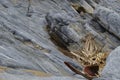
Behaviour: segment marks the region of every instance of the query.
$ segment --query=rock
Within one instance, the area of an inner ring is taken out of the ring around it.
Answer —
[[[114,12],[120,13],[120,8],[119,10],[120,6],[119,3],[120,5],[120,1],[118,0],[100,0],[99,4],[102,6],[103,6],[110,9],[116,11]]]
[[[120,78],[119,74],[120,76],[120,66],[119,68],[120,64],[119,61],[120,63],[120,57],[119,59],[120,55],[120,52],[119,54],[120,50],[120,47],[117,47],[116,49],[111,52],[107,59],[107,63],[103,70],[101,74],[102,74],[100,78],[96,79],[93,80],[109,80],[110,79],[115,80],[119,80]]]
[[[81,34],[83,33],[77,31],[80,31],[79,24],[76,23],[75,19],[71,17],[66,14],[66,15],[63,13],[59,14],[61,13],[48,13],[47,17],[46,15],[46,19],[48,23],[47,29],[48,27],[49,31],[48,31],[52,39],[56,41],[57,44],[58,42],[60,46],[61,44],[65,47],[67,47],[74,44],[79,45],[80,40],[81,36],[78,34],[82,33]]]
[[[51,31],[50,32],[54,33],[57,35],[61,36],[61,40],[63,40],[64,44],[70,45],[69,49],[80,48],[81,44],[82,43],[79,43],[84,36],[90,32],[95,36],[97,34],[96,40],[100,41],[103,44],[108,44],[109,46],[107,49],[112,47],[112,50],[118,46],[120,44],[119,35],[119,2],[115,0],[104,0],[101,1],[97,0],[97,2],[92,0],[79,0],[79,2],[74,0],[0,0],[0,66],[2,67],[6,67],[6,70],[3,68],[0,69],[0,79],[9,80],[25,80],[27,79],[36,80],[85,80],[85,78],[80,75],[74,75],[75,73],[70,70],[64,63],[65,61],[67,62],[74,63],[74,65],[78,67],[79,66],[77,62],[70,58],[64,55],[62,51],[59,50],[57,45],[53,42],[51,40],[47,30],[46,27],[49,26]],[[78,3],[82,8],[86,11],[80,14],[72,7],[71,3]],[[96,10],[96,11],[105,12],[103,11],[107,12],[103,14],[95,12],[95,14],[100,14],[100,16],[97,16],[100,20],[102,22],[101,24],[94,17],[94,13],[93,12],[95,8]],[[34,72],[39,71],[37,72],[42,73],[47,76],[42,77],[34,74],[30,72],[26,72],[25,70]],[[104,26],[105,29],[104,29],[102,25],[100,25],[104,23],[108,23],[106,24],[111,27],[109,28],[111,29],[107,30],[107,26]],[[101,8],[101,7],[97,9],[96,5],[105,7],[107,8]],[[110,13],[108,17],[106,15],[106,13]],[[110,20],[106,20],[106,16],[107,17]],[[104,38],[107,34],[108,38]],[[49,77],[48,74],[53,75]],[[113,1],[114,4],[110,4]],[[102,33],[102,29],[105,30]],[[115,34],[111,36],[111,33]],[[95,21],[92,23],[93,19]],[[75,44],[77,45],[72,45]]]
[[[45,18],[46,13],[50,10],[49,9],[54,11],[57,3],[61,2],[59,0],[56,4],[52,1],[50,1],[50,3],[46,1],[41,1],[37,0],[32,2],[34,4],[30,6],[33,7],[29,9],[34,12],[30,12],[31,16],[26,16],[27,12],[28,4],[29,3],[27,0],[12,2],[15,0],[9,0],[3,1],[5,0],[0,0],[0,10],[1,8],[0,15],[0,65],[3,66],[14,69],[21,69],[34,70],[41,71],[47,73],[49,73],[55,76],[61,76],[59,77],[51,77],[51,79],[60,79],[60,77],[64,77],[61,79],[74,79],[70,77],[67,78],[63,76],[69,76],[74,74],[64,63],[64,61],[69,61],[74,63],[74,61],[61,53],[56,47],[49,39],[49,35],[47,34],[46,27],[47,26]],[[6,73],[1,73],[1,78],[2,78],[6,80],[12,80],[21,79],[24,80],[28,78],[34,79],[34,78],[44,80],[41,78],[37,78],[33,76],[29,75],[31,76],[17,74],[14,75]],[[67,9],[70,16],[75,16],[74,11],[72,14],[72,11],[68,11],[71,9],[72,10],[69,6],[70,5],[62,6],[69,3],[66,2],[62,5],[61,3],[59,7],[57,7],[58,11],[62,12],[60,6],[65,8]],[[18,74],[20,72],[21,74],[21,71],[18,70]],[[81,75],[79,78],[83,78]],[[12,74],[12,71],[8,71],[11,72]],[[47,77],[46,80],[48,79]],[[54,8],[53,6],[54,4]]]
[[[104,25],[103,27],[115,35],[119,38],[120,38],[120,22],[119,24],[120,20],[120,15],[117,13],[111,10],[104,7],[98,7],[95,12],[95,16],[99,18],[100,20]]]

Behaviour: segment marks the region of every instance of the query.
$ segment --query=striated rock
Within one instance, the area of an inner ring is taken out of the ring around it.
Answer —
[[[52,42],[52,40],[50,34],[52,34],[55,38],[57,41],[57,45],[59,43],[63,45],[68,49],[72,51],[72,50],[76,50],[80,48],[82,46],[81,42],[84,36],[89,33],[93,34],[95,36],[95,40],[103,45],[105,44],[107,47],[103,48],[106,50],[108,49],[112,50],[118,46],[120,45],[119,28],[120,24],[118,23],[120,22],[119,15],[119,0],[0,0],[0,67],[1,65],[0,72],[0,79],[7,80],[25,80],[29,79],[34,80],[86,80],[85,78],[80,75],[77,75],[67,67],[64,63],[65,61],[70,63],[74,66],[81,69],[81,68],[77,62],[63,54],[66,51],[61,51],[56,44],[56,43]],[[107,64],[102,74],[105,75],[102,77],[98,79],[105,79],[105,77],[112,75],[111,71],[110,71],[106,70],[110,68],[106,67],[112,63],[111,58],[110,59],[108,58]],[[80,8],[80,14],[76,11],[72,5],[72,4],[76,4],[76,2],[79,10]],[[114,73],[111,77],[120,79],[118,75]],[[106,74],[107,71],[108,71],[110,75]],[[118,59],[118,57],[115,58],[113,59],[114,60]],[[47,26],[49,29],[48,31],[46,28]],[[119,74],[116,70],[114,72]],[[109,69],[113,69],[114,66]],[[95,14],[94,12],[95,9]],[[70,53],[65,53],[68,54]]]
[[[76,45],[79,47],[80,41],[81,38],[82,40],[82,36],[85,34],[81,32],[84,32],[80,30],[83,30],[77,26],[79,26],[82,24],[78,24],[75,20],[75,19],[71,17],[66,14],[66,15],[63,13],[59,14],[61,13],[48,13],[48,15],[46,17],[47,23],[48,21],[48,27],[47,25],[48,31],[52,39],[56,41],[55,42],[59,45],[64,46],[62,47],[66,47],[68,48],[69,46]]]
[[[60,76],[58,77],[51,77],[50,79],[54,79],[56,80],[61,78],[60,77],[64,77],[62,79],[74,79],[70,77],[65,77],[63,76],[69,76],[74,74],[64,63],[64,61],[69,61],[74,63],[75,62],[71,59],[62,54],[59,50],[57,50],[56,46],[49,40],[49,36],[46,31],[46,23],[45,16],[46,14],[49,10],[50,9],[54,11],[57,3],[61,2],[59,0],[56,4],[52,1],[50,1],[51,3],[50,5],[49,1],[41,1],[37,0],[34,2],[33,0],[29,13],[32,16],[27,16],[28,4],[30,3],[26,0],[13,2],[15,1],[13,0],[9,0],[3,1],[5,0],[0,0],[0,10],[1,8],[0,15],[0,65],[3,66],[15,69],[21,69],[36,70],[51,74],[55,76]],[[39,78],[29,75],[23,75],[26,74],[28,74],[23,72],[24,74],[20,76],[21,71],[18,70],[18,75],[14,75],[6,73],[1,73],[1,78],[5,79],[6,80],[14,80],[18,79],[22,80],[29,79],[43,79],[39,77]],[[68,9],[71,9],[68,4],[67,7],[63,6],[64,5],[69,3],[65,2],[65,4],[58,6],[58,10],[62,12],[60,6],[66,8],[67,8],[68,12],[69,14],[74,16],[75,14],[73,15],[72,11],[69,11]],[[79,78],[84,79],[82,76],[79,76]],[[48,79],[50,78],[45,78],[45,80],[50,80]],[[12,74],[12,71],[8,71],[11,72]],[[41,9],[39,8],[42,7]],[[54,4],[54,8],[53,6]]]
[[[119,10],[120,6],[119,3],[120,5],[120,1],[118,0],[100,0],[99,3],[100,5],[112,10],[116,11],[114,12],[120,13],[120,8]]]
[[[95,16],[98,17],[103,24],[104,26],[103,27],[115,35],[119,38],[120,38],[120,22],[119,24],[120,20],[120,15],[114,11],[111,10],[104,7],[98,7],[95,12]]]

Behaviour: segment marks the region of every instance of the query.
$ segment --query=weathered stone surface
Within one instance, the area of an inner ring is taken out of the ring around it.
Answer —
[[[116,11],[114,12],[120,13],[120,8],[119,10],[120,6],[119,3],[120,5],[120,0],[100,0],[99,4],[102,6],[103,6],[110,9]]]
[[[0,70],[0,79],[7,80],[25,80],[29,79],[34,80],[86,80],[80,75],[74,75],[75,73],[70,70],[64,63],[64,61],[67,61],[73,63],[78,66],[79,66],[77,63],[70,58],[62,54],[62,52],[58,50],[56,45],[50,40],[50,37],[46,29],[46,27],[48,24],[53,32],[54,28],[59,28],[60,26],[61,34],[61,35],[66,37],[61,38],[63,39],[65,43],[69,43],[69,39],[75,42],[79,43],[77,47],[78,49],[80,45],[79,41],[85,35],[90,32],[94,34],[97,38],[95,39],[97,39],[104,44],[107,44],[110,49],[114,49],[116,47],[120,44],[120,40],[114,36],[115,34],[118,38],[120,35],[118,34],[119,32],[119,9],[119,0],[96,0],[99,2],[95,2],[90,0],[79,0],[79,5],[83,7],[86,11],[84,14],[84,12],[80,14],[72,7],[71,2],[76,4],[76,0],[0,0],[0,66],[10,68],[10,70],[4,70],[2,67]],[[23,71],[25,70],[30,70],[44,72],[45,75],[51,74],[53,76],[49,77],[43,77],[37,75],[32,74],[28,72]],[[102,21],[101,26],[100,24],[93,15],[94,8],[99,11],[99,9],[101,13],[103,9],[103,11],[107,12],[102,14],[96,12],[96,13],[101,15],[97,17]],[[104,73],[107,72],[107,64],[102,74],[104,74],[104,76],[109,76]],[[102,25],[103,23],[107,23],[107,26],[104,26],[106,29],[105,32]],[[107,8],[101,8],[101,7],[97,9],[97,5],[102,6]],[[48,20],[46,20],[46,16],[49,12],[53,12],[47,16]],[[106,13],[111,13],[108,15],[110,16],[106,16]],[[111,61],[109,63],[109,58],[108,60],[108,65],[110,65]],[[114,74],[113,77],[118,76],[117,74]],[[107,34],[108,38],[104,38]],[[112,35],[109,32],[115,33]],[[108,19],[107,21],[105,17],[108,17]],[[110,29],[107,28],[109,26]],[[70,42],[71,45],[71,41]]]
[[[1,61],[0,65],[3,66],[9,67],[11,68],[35,70],[42,71],[46,73],[50,73],[54,75],[60,75],[58,76],[66,75],[75,74],[67,68],[64,63],[64,61],[72,61],[71,59],[65,56],[59,51],[57,50],[55,46],[49,39],[49,37],[45,29],[46,25],[45,17],[43,16],[49,11],[50,7],[52,11],[55,8],[51,8],[53,3],[54,7],[57,5],[52,2],[51,0],[51,7],[50,6],[49,1],[40,1],[40,2],[37,0],[30,3],[33,3],[30,9],[34,12],[28,12],[31,14],[31,18],[30,16],[26,16],[27,12],[28,4],[29,2],[26,0],[21,1],[7,0],[6,1],[2,0],[1,1],[0,6],[1,11],[0,12],[0,61]],[[17,75],[10,76],[12,80],[17,79]],[[10,74],[7,74],[3,76],[7,80]],[[40,7],[46,7],[41,9],[40,8],[40,12],[38,12]],[[61,12],[62,11],[59,7],[58,7]],[[24,80],[24,77],[25,77],[23,74],[23,80]],[[66,10],[71,8],[68,7]],[[28,78],[31,77],[32,80],[32,76],[30,76]],[[26,77],[25,79],[27,79],[27,77]]]
[[[94,10],[92,6],[84,0],[67,0],[73,3],[74,4],[75,4],[80,7],[84,8],[85,12],[90,13],[90,14],[93,13]]]
[[[120,20],[120,15],[114,11],[104,7],[98,7],[95,12],[95,16],[97,16],[104,25],[103,27],[115,35],[120,38],[120,22],[119,24]]]
[[[81,25],[82,26],[81,24],[78,24],[76,20],[74,19],[76,18],[73,18],[64,13],[48,13],[46,17],[47,23],[48,21],[48,26],[47,26],[49,34],[50,34],[51,38],[57,42],[57,43],[61,44],[66,47],[68,48],[70,45],[74,45],[74,44],[78,45],[79,48],[80,40],[81,38],[82,40],[82,36],[83,36],[85,32],[83,31],[82,30],[79,26]]]
[[[80,79],[69,77],[71,76],[62,76],[64,77],[60,76],[53,76],[53,75],[38,71],[33,70],[19,69],[13,69],[4,67],[0,67],[0,79],[3,80],[24,80],[28,79],[35,80],[68,80],[66,79],[73,80],[78,80]]]

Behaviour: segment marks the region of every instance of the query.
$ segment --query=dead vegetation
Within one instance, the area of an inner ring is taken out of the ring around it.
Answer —
[[[83,48],[81,50],[77,51],[74,51],[70,53],[74,56],[74,58],[77,62],[78,60],[78,63],[84,67],[83,71],[83,75],[84,74],[89,77],[93,78],[95,77],[99,77],[100,75],[100,73],[104,67],[106,63],[106,59],[109,53],[107,51],[103,51],[101,46],[95,41],[92,35],[87,35],[85,38],[85,43],[84,41]]]
[[[81,65],[83,66],[83,70],[81,71],[77,69],[72,65],[68,62],[65,62],[66,65],[73,71],[77,74],[79,74],[90,80],[96,77],[99,77],[101,72],[103,69],[106,63],[106,59],[109,54],[109,52],[103,50],[103,47],[98,43],[97,42],[94,38],[95,37],[91,34],[87,34],[89,35],[86,35],[82,42],[83,42],[82,46],[84,46],[79,50],[77,50],[71,51],[65,48],[65,44],[64,47],[60,47],[62,46],[61,42],[60,44],[58,38],[59,40],[59,38],[52,35],[51,36],[52,39],[51,40],[57,45],[59,50],[65,55],[69,57],[74,59],[75,60]],[[61,45],[58,45],[59,44]]]

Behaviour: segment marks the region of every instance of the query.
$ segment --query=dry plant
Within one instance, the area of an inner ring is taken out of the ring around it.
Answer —
[[[99,77],[100,76],[100,72],[101,72],[106,63],[106,59],[109,53],[102,50],[102,49],[101,45],[96,42],[94,38],[91,34],[90,34],[86,36],[85,39],[84,44],[82,45],[84,45],[81,50],[73,51],[70,53],[74,56],[74,60],[75,58],[77,62],[84,67],[82,71],[77,70],[77,69],[68,62],[65,62],[65,63],[70,69],[76,73],[81,75],[89,79],[90,80],[95,77]]]

